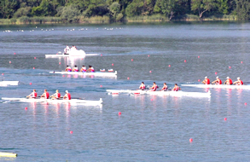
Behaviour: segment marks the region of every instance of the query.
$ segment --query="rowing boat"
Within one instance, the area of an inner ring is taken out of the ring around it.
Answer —
[[[222,84],[220,85],[216,85],[208,84],[210,85],[200,84],[182,84],[181,86],[195,87],[198,88],[221,88],[236,89],[250,89],[250,85],[226,85]]]
[[[4,152],[0,152],[0,157],[16,157],[18,155],[16,153]]]
[[[22,102],[45,102],[60,103],[76,103],[88,105],[98,105],[103,103],[103,101],[101,97],[100,100],[89,100],[77,99],[65,100],[61,99],[59,100],[45,99],[35,99],[19,98],[0,98],[3,100],[13,101]]]
[[[66,53],[61,54],[61,52],[57,52],[60,54],[47,54],[46,53],[45,58],[51,58],[66,57],[74,57],[83,58],[87,56],[99,56],[99,54],[86,54],[85,51],[81,50],[72,50]]]
[[[18,85],[19,81],[0,81],[0,86],[4,86],[13,85]]]
[[[99,76],[115,76],[117,75],[117,71],[113,72],[64,72],[66,71],[60,72],[52,71],[48,73],[60,74],[64,74],[79,75],[84,75]]]
[[[105,90],[110,94],[116,94],[123,93],[136,94],[140,94],[157,95],[163,95],[176,96],[180,96],[197,97],[211,97],[211,93],[209,90],[207,93],[203,92],[194,92],[178,91],[159,91],[143,90]]]

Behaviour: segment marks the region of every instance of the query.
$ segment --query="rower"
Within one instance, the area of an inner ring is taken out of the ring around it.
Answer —
[[[67,89],[65,92],[66,93],[63,98],[65,100],[71,100],[71,95],[68,91]]]
[[[28,94],[27,98],[32,99],[36,99],[37,97],[37,93],[35,89],[33,89],[33,91],[29,96]]]
[[[208,76],[206,76],[202,83],[207,85],[211,83],[210,82],[209,78],[206,77]]]
[[[223,84],[222,83],[221,78],[220,80],[218,76],[217,76],[215,81],[212,82],[212,84],[219,85]]]
[[[45,89],[43,94],[42,94],[40,98],[43,99],[49,99],[49,92],[48,94],[47,89]]]
[[[224,83],[224,84],[228,85],[232,85],[234,83],[232,81],[228,76],[227,79]]]
[[[157,89],[158,88],[159,88],[155,82],[153,82],[153,86],[149,89],[152,89],[152,91],[156,91]]]
[[[61,96],[58,89],[57,91],[56,89],[56,93],[51,96],[51,99],[60,99],[60,95]]]
[[[144,83],[145,82],[142,82],[139,88],[139,89],[144,90],[146,89],[146,87]]]
[[[174,91],[178,91],[182,89],[177,85],[177,84],[176,82],[175,85],[173,89],[171,90]]]
[[[72,70],[70,66],[68,64],[65,70],[67,72],[71,72]]]
[[[82,72],[86,72],[86,68],[85,65],[82,65],[82,68],[79,70]]]
[[[243,85],[243,82],[240,78],[239,76],[237,79],[238,80],[233,83],[234,84],[239,85]]]
[[[89,66],[89,70],[88,68],[87,72],[95,72],[94,68],[90,65]]]
[[[160,90],[163,91],[167,91],[168,87],[166,83],[164,83],[163,86],[164,87]]]
[[[76,46],[72,45],[71,50],[77,50]]]
[[[73,72],[78,72],[79,70],[76,64],[74,68],[73,67]]]

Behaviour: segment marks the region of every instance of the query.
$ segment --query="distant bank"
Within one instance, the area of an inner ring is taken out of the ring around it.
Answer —
[[[170,22],[169,18],[162,15],[154,15],[150,16],[144,16],[126,17],[121,20],[122,21],[116,22],[112,22],[109,16],[97,16],[88,18],[86,17],[77,17],[74,22],[68,22],[59,17],[29,17],[25,16],[15,19],[16,18],[8,19],[0,19],[0,25],[7,25],[14,24],[18,25],[25,24],[53,24],[70,23],[91,24],[101,24],[122,23],[144,23],[165,22]],[[216,15],[208,17],[203,17],[201,20],[198,16],[194,15],[183,15],[185,16],[180,16],[172,18],[171,21],[178,22],[178,21],[183,22],[181,21],[188,22],[205,21],[238,21],[238,20],[237,16],[233,15]]]

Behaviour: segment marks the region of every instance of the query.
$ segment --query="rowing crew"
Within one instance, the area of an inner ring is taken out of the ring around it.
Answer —
[[[151,89],[153,91],[154,91],[158,90],[156,89],[159,88],[155,82],[154,81],[152,87],[148,88]],[[146,89],[146,85],[144,83],[143,81],[139,87],[139,89],[144,90]],[[166,83],[164,83],[162,89],[159,91],[167,91],[168,89],[168,87]],[[172,91],[176,91],[181,90],[181,89],[176,83],[174,87],[172,90]]]
[[[63,98],[65,100],[71,100],[71,95],[68,91],[68,90],[65,91],[66,95],[65,93],[64,97],[61,97],[61,93],[60,95],[59,90],[56,90],[56,93],[50,96],[49,95],[49,91],[48,93],[47,89],[45,89],[44,92],[40,97],[40,99],[48,99],[50,98],[54,100],[60,100],[58,99]],[[36,91],[37,90],[33,89],[33,92],[25,98],[32,99],[36,99],[40,96],[38,96]]]
[[[233,82],[232,79],[231,80],[228,76],[227,79],[224,83],[224,84],[229,85],[233,85],[231,84],[238,85],[243,85],[243,82],[240,78],[239,76],[237,79],[237,81]],[[212,84],[221,85],[222,83],[221,78],[220,80],[218,76],[217,76],[215,81],[212,82]],[[209,78],[206,77],[208,76],[206,76],[202,83],[208,85],[210,84],[210,82]]]
[[[95,70],[90,64],[88,69],[86,69],[85,65],[82,65],[82,69],[81,67],[80,72],[95,72]],[[67,72],[79,72],[79,70],[76,64],[73,69],[72,71],[72,69],[68,64],[65,70]]]

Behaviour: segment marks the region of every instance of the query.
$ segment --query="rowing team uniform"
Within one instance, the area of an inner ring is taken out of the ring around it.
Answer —
[[[232,85],[233,83],[231,79],[229,78],[230,79],[226,80],[226,85]],[[243,82],[242,81],[242,83],[243,83]]]
[[[239,85],[243,85],[243,81],[241,80],[236,84]]]
[[[73,71],[76,72],[80,71],[79,70],[78,67],[74,67]]]
[[[95,72],[94,68],[92,66],[91,68],[91,72]]]
[[[81,72],[86,72],[87,68],[86,70],[86,67],[82,67],[81,70]]]
[[[167,91],[168,88],[167,85],[164,85],[162,89],[162,91]]]
[[[52,95],[56,97],[56,99],[60,99],[61,96],[60,93],[54,93],[56,94]]]
[[[176,86],[171,90],[176,91],[180,90],[181,89],[177,86]]]
[[[152,87],[152,91],[156,91],[158,87],[157,85],[156,85]]]
[[[49,93],[47,92],[43,94],[45,94],[45,98],[44,96],[45,99],[49,99]]]
[[[31,97],[35,99],[37,98],[37,92],[32,92]]]
[[[71,67],[67,67],[66,70],[67,72],[71,72],[72,71]]]
[[[140,85],[139,89],[144,90],[146,89],[146,87],[143,83],[142,85]]]
[[[67,93],[66,96],[67,97],[66,100],[71,100],[71,94],[69,93]]]
[[[221,79],[217,79],[215,83],[217,85],[221,85],[222,83]]]
[[[205,81],[204,85],[205,84],[207,85],[210,84],[210,79],[206,78]]]

